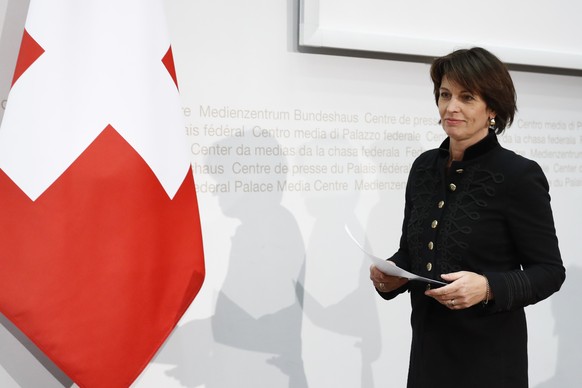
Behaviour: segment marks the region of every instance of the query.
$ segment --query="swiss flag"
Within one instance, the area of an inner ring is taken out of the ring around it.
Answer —
[[[31,0],[19,57],[0,132],[0,310],[80,387],[127,387],[134,381],[169,335],[202,286],[205,271],[199,213],[162,0]]]

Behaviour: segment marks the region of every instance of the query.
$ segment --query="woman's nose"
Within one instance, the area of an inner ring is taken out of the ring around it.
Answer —
[[[453,98],[452,97],[447,105],[446,110],[450,112],[458,112],[460,109],[460,103],[457,99]]]

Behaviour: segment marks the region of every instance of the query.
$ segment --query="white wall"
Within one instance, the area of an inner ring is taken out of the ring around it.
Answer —
[[[206,254],[207,278],[202,290],[167,343],[137,381],[135,387],[405,387],[410,336],[408,299],[404,296],[390,302],[381,301],[368,281],[368,262],[344,232],[344,223],[377,255],[388,256],[396,249],[403,210],[403,188],[408,166],[420,151],[438,146],[442,138],[426,64],[396,61],[298,53],[295,46],[297,4],[292,0],[205,1],[173,0],[167,2],[186,125],[193,147],[192,161],[199,170],[196,175]],[[577,250],[577,221],[582,218],[582,155],[556,160],[538,154],[535,158],[543,165],[552,185],[553,206],[564,260],[569,272],[563,292],[529,309],[531,387],[572,386],[568,381],[580,381],[582,374],[573,362],[582,342],[576,332],[581,315],[567,303],[578,297],[582,263]],[[508,146],[530,157],[535,150],[582,152],[582,77],[536,73],[512,72],[519,95],[519,116],[502,141]],[[0,387],[67,386],[71,383],[35,351],[6,320],[0,320]],[[0,59],[11,52],[6,43],[15,39],[6,24],[18,25],[19,17],[6,18],[0,37]],[[0,0],[0,28],[6,14],[21,15],[22,3],[12,0]],[[201,148],[232,147],[230,156],[202,155]],[[254,153],[267,149],[284,152],[284,156],[237,155],[237,149]],[[7,96],[4,80],[12,76],[4,65],[0,70],[0,101]],[[245,137],[212,135],[207,128],[225,131],[234,128]],[[238,162],[252,169],[272,169],[267,173],[240,173]],[[355,181],[387,186],[380,190],[357,187]],[[285,180],[299,191],[277,189]],[[525,143],[534,136],[544,139],[546,144]],[[550,137],[575,144],[547,144]],[[209,187],[229,188],[218,194],[208,192]],[[251,182],[263,192],[246,192]],[[307,168],[327,169],[327,173],[310,173]],[[381,141],[357,137],[380,134]],[[370,117],[383,118],[386,123],[371,123]],[[373,152],[384,152],[384,156],[364,155]],[[573,165],[576,172],[563,172]]]

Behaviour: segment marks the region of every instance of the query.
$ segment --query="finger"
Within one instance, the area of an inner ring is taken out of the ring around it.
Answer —
[[[379,276],[381,272],[373,265],[370,268],[370,278],[374,283],[378,283],[382,281],[379,278]]]
[[[370,274],[371,278],[379,279],[383,277],[384,275],[378,268],[373,265],[372,266],[370,269]]]
[[[385,283],[381,282],[375,282],[374,284],[377,289],[381,291],[384,291],[386,287]]]
[[[463,277],[466,272],[464,271],[457,271],[459,272],[454,272],[445,274],[441,274],[441,278],[444,280],[451,282]]]
[[[439,299],[444,299],[445,303],[447,299],[451,299],[450,297],[446,298],[454,291],[454,288],[456,288],[451,285],[441,287],[437,288],[432,288],[428,290],[425,291],[425,295],[435,298]]]

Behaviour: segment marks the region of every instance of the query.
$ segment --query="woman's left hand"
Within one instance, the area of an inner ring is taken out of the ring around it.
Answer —
[[[425,295],[432,297],[440,303],[451,309],[456,310],[468,308],[485,300],[487,291],[487,279],[483,276],[474,272],[462,271],[441,275],[442,279],[450,283],[448,285],[438,288],[425,291]]]

